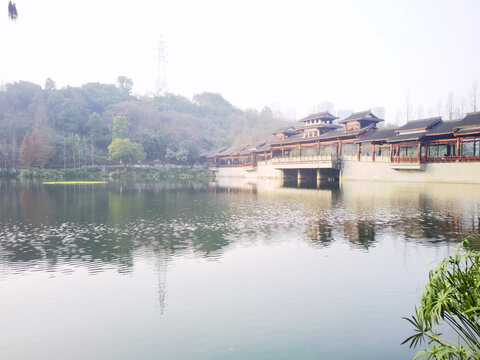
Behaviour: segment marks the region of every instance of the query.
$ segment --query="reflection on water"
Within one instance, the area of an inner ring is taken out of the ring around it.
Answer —
[[[323,275],[335,268],[335,282],[349,281],[343,275],[346,265],[337,264],[343,256],[352,263],[367,255],[368,262],[386,268],[382,257],[376,258],[376,252],[386,252],[393,256],[399,245],[408,249],[425,249],[427,254],[457,243],[466,234],[480,232],[480,187],[475,185],[380,183],[327,183],[303,189],[281,185],[278,181],[270,180],[255,182],[243,179],[234,182],[221,180],[208,184],[128,184],[116,183],[89,185],[46,185],[34,183],[0,182],[0,286],[19,274],[47,273],[53,276],[78,273],[78,269],[85,269],[90,277],[112,271],[133,276],[143,260],[152,263],[155,270],[157,298],[161,314],[168,314],[167,287],[179,282],[167,279],[168,272],[187,271],[188,267],[177,264],[200,259],[219,264],[221,271],[226,271],[225,258],[233,262],[247,249],[264,249],[260,253],[280,252],[285,247],[289,249],[282,266],[290,269],[278,277],[287,290],[297,286],[300,278],[288,278],[296,271],[289,267],[293,249],[309,248],[311,252],[305,253],[305,263],[325,267],[315,282],[325,287],[336,285]],[[236,283],[251,282],[259,273],[267,272],[272,263],[257,262],[253,251],[247,261],[236,264],[245,274],[245,278],[235,278]],[[289,292],[281,296],[299,303],[313,294],[302,292],[296,297]],[[373,294],[379,289],[373,274],[369,279],[376,287],[367,282],[361,285]],[[278,281],[270,278],[260,288],[267,289]],[[410,251],[405,249],[399,263],[404,264]],[[334,301],[341,303],[352,296],[347,293]],[[401,294],[403,290],[391,289],[393,299]],[[273,323],[262,327],[266,332],[274,331]],[[240,292],[236,296],[247,299],[251,295]],[[273,308],[278,299],[274,297],[268,305]],[[354,289],[358,283],[350,283],[344,287]],[[189,283],[188,288],[200,287],[199,283]],[[276,324],[275,328],[281,328],[290,322]],[[305,336],[303,331],[288,336]],[[310,282],[304,288],[314,291]],[[250,327],[256,320],[248,317]],[[356,299],[362,299],[363,293],[355,295]],[[398,344],[401,339],[393,339],[391,343]],[[366,270],[367,261],[359,267]],[[250,268],[257,270],[255,274],[249,273]],[[202,279],[208,290],[208,280]],[[373,358],[367,353],[362,358]],[[245,304],[240,302],[240,312]]]
[[[237,238],[254,240],[257,234],[297,230],[313,245],[328,246],[336,241],[347,241],[357,248],[367,250],[376,243],[383,233],[393,233],[409,241],[421,242],[426,247],[436,243],[457,242],[466,234],[479,232],[479,214],[480,192],[476,185],[351,183],[341,184],[327,183],[318,189],[301,189],[277,186],[279,182],[212,183],[208,185],[149,184],[61,185],[22,184],[14,182],[0,184],[0,245],[2,262],[18,272],[33,266],[40,268],[45,265],[52,271],[58,262],[84,264],[93,272],[101,270],[103,266],[115,266],[122,272],[128,272],[133,265],[134,252],[142,249],[170,256],[193,252],[198,256],[217,258]]]

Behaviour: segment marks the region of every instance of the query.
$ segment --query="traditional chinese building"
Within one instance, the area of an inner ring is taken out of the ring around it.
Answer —
[[[328,112],[312,114],[298,121],[302,124],[296,128],[290,126],[273,132],[274,139],[269,143],[226,149],[212,153],[208,157],[211,169],[226,168],[242,168],[249,171],[249,176],[262,176],[266,174],[261,168],[269,169],[268,176],[281,177],[297,175],[298,179],[317,177],[317,179],[357,178],[367,180],[370,173],[375,180],[426,181],[453,181],[480,182],[480,116],[480,112],[470,113],[463,119],[448,121],[443,121],[441,117],[436,117],[411,121],[398,128],[385,130],[376,128],[382,120],[369,110],[352,114],[341,121]],[[451,164],[457,164],[456,169],[462,171],[452,176]],[[241,176],[241,170],[234,173]],[[446,166],[438,165],[446,163],[451,165]],[[471,164],[462,166],[462,162]],[[229,174],[226,169],[222,174]]]

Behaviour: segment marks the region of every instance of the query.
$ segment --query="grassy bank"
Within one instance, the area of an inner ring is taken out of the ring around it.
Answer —
[[[61,170],[47,169],[24,169],[19,172],[18,178],[23,179],[35,179],[47,181],[72,180],[115,180],[138,181],[156,181],[167,180],[172,181],[193,180],[198,180],[207,181],[210,177],[210,172],[204,168],[190,168],[186,167],[178,168],[140,168],[128,167],[126,168],[102,168],[80,169],[76,170],[72,169]]]

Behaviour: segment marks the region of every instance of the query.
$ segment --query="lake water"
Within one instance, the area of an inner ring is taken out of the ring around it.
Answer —
[[[245,181],[235,184],[176,185],[160,184],[49,185],[0,181],[0,359],[369,359],[410,359],[415,351],[399,344],[411,333],[411,326],[400,317],[411,315],[433,264],[454,251],[462,235],[479,232],[480,187],[476,185],[377,183],[350,183],[323,186],[319,189],[285,188],[274,182],[251,183]]]

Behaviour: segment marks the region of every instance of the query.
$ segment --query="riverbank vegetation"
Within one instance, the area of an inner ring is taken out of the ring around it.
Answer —
[[[224,146],[246,143],[254,143],[268,138],[274,129],[285,126],[285,122],[274,118],[270,109],[266,107],[261,111],[253,110],[239,110],[217,93],[205,93],[194,95],[192,100],[172,94],[161,96],[132,96],[132,80],[121,76],[116,84],[87,83],[79,87],[66,87],[58,89],[54,81],[48,78],[43,88],[36,84],[24,81],[9,83],[0,87],[0,169],[77,169],[81,167],[132,163],[191,165],[197,163],[201,153]]]
[[[139,167],[101,167],[75,170],[73,169],[24,169],[18,172],[18,178],[22,179],[50,181],[69,180],[111,180],[154,181],[160,180],[175,181],[189,180],[204,181],[208,181],[211,176],[210,172],[205,167],[163,167],[159,168]]]
[[[459,248],[453,255],[444,260],[434,269],[429,272],[429,281],[424,290],[419,306],[415,308],[415,314],[410,318],[406,318],[414,327],[415,333],[406,339],[403,343],[408,343],[412,348],[427,343],[428,347],[418,352],[414,359],[480,359],[480,251],[478,238],[468,237],[463,243],[463,249]],[[441,326],[450,328],[455,334],[454,338],[449,338],[440,332]]]

